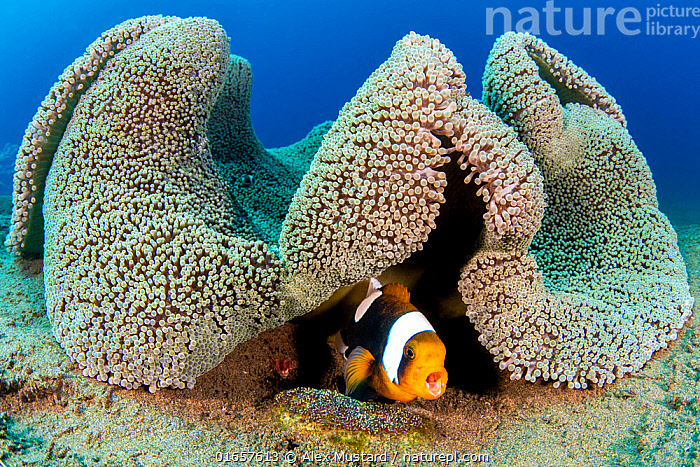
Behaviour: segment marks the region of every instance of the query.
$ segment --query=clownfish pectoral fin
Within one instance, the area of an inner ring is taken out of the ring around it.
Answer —
[[[361,388],[368,380],[372,373],[375,362],[373,355],[367,350],[359,346],[352,350],[345,365],[345,370],[344,374],[346,387],[345,394],[351,396]]]
[[[401,284],[397,283],[391,283],[382,287],[382,291],[385,295],[394,297],[399,301],[405,303],[410,303],[410,294],[405,286]]]

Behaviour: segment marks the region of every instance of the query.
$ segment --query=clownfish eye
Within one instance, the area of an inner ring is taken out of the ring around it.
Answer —
[[[409,347],[406,347],[404,351],[404,354],[408,359],[413,360],[415,357],[415,353],[413,349]]]

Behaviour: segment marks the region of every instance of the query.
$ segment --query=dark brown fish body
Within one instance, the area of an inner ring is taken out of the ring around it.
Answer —
[[[346,394],[362,400],[372,399],[380,396],[399,401],[409,401],[416,398],[435,399],[444,393],[447,376],[444,366],[445,347],[426,318],[409,301],[410,295],[405,287],[400,284],[388,284],[383,287],[373,278],[366,298],[359,306],[353,323],[339,335],[342,339],[339,348],[348,360],[345,368]]]

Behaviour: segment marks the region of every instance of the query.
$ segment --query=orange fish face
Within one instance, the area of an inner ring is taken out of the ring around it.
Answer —
[[[434,332],[426,331],[415,335],[404,345],[404,354],[399,371],[399,386],[405,391],[427,400],[433,400],[439,398],[445,391],[448,377],[444,364],[446,349],[442,341]]]

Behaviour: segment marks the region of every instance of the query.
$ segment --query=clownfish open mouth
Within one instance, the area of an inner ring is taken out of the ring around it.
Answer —
[[[433,396],[437,398],[442,394],[443,386],[441,383],[442,376],[442,372],[437,371],[428,375],[426,379],[426,387],[429,393]]]

